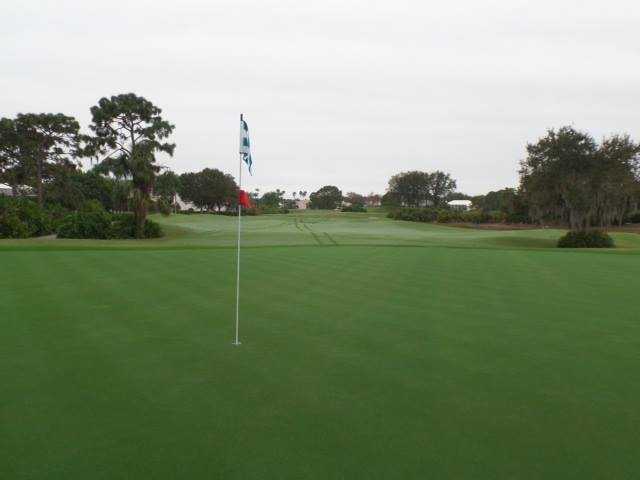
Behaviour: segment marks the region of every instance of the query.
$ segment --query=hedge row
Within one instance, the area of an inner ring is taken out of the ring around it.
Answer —
[[[90,239],[135,238],[135,221],[132,214],[112,214],[105,211],[100,203],[94,200],[85,203],[81,211],[70,213],[62,207],[56,206],[43,208],[30,199],[0,196],[0,238],[26,238],[47,235],[57,232],[59,238],[83,238]],[[162,231],[159,224],[147,219],[144,228],[144,238],[156,238],[162,236]]]
[[[479,210],[463,211],[447,209],[421,208],[401,208],[389,212],[388,217],[393,219],[420,222],[457,223],[525,223],[527,219],[519,215],[508,215],[501,212],[484,212]]]
[[[367,209],[361,204],[356,204],[358,203],[348,206],[343,206],[341,209],[342,212],[351,212],[366,213]]]
[[[65,217],[58,229],[58,238],[64,238],[87,239],[127,239],[136,237],[136,228],[134,216],[128,213],[122,214],[111,214],[105,211],[82,211],[73,213]],[[160,238],[163,234],[160,225],[151,220],[147,219],[144,226],[144,238]]]

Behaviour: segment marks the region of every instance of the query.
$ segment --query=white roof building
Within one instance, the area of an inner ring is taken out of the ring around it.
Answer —
[[[459,210],[470,210],[472,206],[472,202],[469,200],[453,200],[448,202],[448,204],[451,208]]]
[[[0,183],[0,195],[12,196],[13,195],[13,191],[11,187],[9,185],[3,184]]]

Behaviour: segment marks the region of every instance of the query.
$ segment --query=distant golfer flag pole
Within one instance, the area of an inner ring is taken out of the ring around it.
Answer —
[[[240,345],[239,338],[239,313],[240,291],[240,262],[241,240],[241,227],[242,207],[249,208],[251,207],[250,199],[248,193],[242,190],[242,168],[243,161],[247,166],[250,174],[252,174],[252,161],[249,136],[247,123],[243,120],[243,113],[240,117],[239,157],[239,182],[238,205],[237,240],[237,265],[236,306],[235,329],[235,338],[234,345]]]

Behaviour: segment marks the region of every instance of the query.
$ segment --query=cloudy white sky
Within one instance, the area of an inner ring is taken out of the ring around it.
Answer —
[[[640,4],[635,0],[472,0],[439,2],[396,0],[163,0],[126,2],[81,0],[1,0],[0,5],[0,117],[31,111],[61,112],[76,116],[85,127],[89,120],[89,109],[100,97],[132,91],[150,99],[164,110],[165,117],[175,124],[176,156],[161,161],[179,173],[212,166],[237,175],[238,114],[244,111],[251,130],[256,171],[246,187],[314,190],[325,184],[335,184],[344,191],[383,192],[391,174],[412,169],[448,171],[458,180],[459,190],[473,194],[517,184],[517,161],[524,156],[524,145],[544,134],[545,128],[570,124],[598,136],[621,131],[640,138]]]

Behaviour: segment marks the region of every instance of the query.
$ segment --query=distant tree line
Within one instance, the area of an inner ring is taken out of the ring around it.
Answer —
[[[605,138],[599,143],[590,135],[570,127],[550,130],[536,142],[526,145],[527,155],[520,163],[520,183],[517,189],[507,188],[472,198],[454,191],[457,183],[446,174],[414,171],[401,173],[392,177],[382,202],[387,206],[397,208],[389,213],[392,218],[417,221],[430,221],[447,222],[451,221],[527,223],[532,222],[566,226],[571,232],[559,241],[559,246],[613,246],[612,239],[598,229],[605,229],[614,224],[622,225],[626,221],[640,221],[638,210],[640,203],[640,145],[627,135],[613,135]],[[471,199],[473,207],[471,212],[450,213],[446,202],[454,199]]]
[[[132,236],[144,238],[149,209],[169,213],[178,211],[178,196],[201,211],[233,212],[237,207],[238,187],[232,176],[214,168],[178,174],[159,165],[155,156],[161,152],[172,156],[176,145],[168,142],[175,127],[163,118],[161,109],[143,97],[130,93],[102,98],[92,108],[88,134],[81,133],[79,124],[73,117],[58,113],[21,113],[12,118],[0,118],[0,182],[10,185],[14,200],[1,199],[0,210],[0,236],[24,236],[25,232],[52,233],[67,215],[75,212],[74,221],[81,222],[95,214],[97,204],[108,214],[119,215],[129,211]],[[543,138],[526,146],[527,156],[520,163],[520,182],[517,188],[505,188],[472,198],[457,190],[457,182],[450,174],[440,171],[407,171],[391,176],[385,195],[344,193],[336,185],[326,185],[308,195],[308,208],[362,212],[369,206],[381,205],[394,211],[391,217],[418,221],[536,223],[563,225],[577,232],[623,223],[637,217],[640,200],[640,145],[626,135],[612,135],[597,143],[593,137],[572,127],[549,130]],[[298,199],[307,199],[307,191],[294,191],[291,198],[285,198],[286,191],[277,189],[262,193],[257,189],[249,194],[255,207],[253,213],[285,213],[298,207]],[[453,211],[448,202],[469,199],[473,210],[464,214]],[[80,161],[88,157],[94,165],[88,172],[80,169]],[[25,195],[36,202],[37,208],[20,203]],[[102,232],[102,237],[125,235],[122,228],[118,233]],[[29,228],[24,228],[30,216],[37,217]],[[65,231],[75,232],[84,230],[78,226]]]
[[[457,185],[456,181],[448,174],[440,171],[429,172],[419,171],[408,171],[392,176],[389,182],[387,191],[382,198],[383,205],[390,207],[425,207],[440,208],[446,206],[450,196],[454,193]]]

